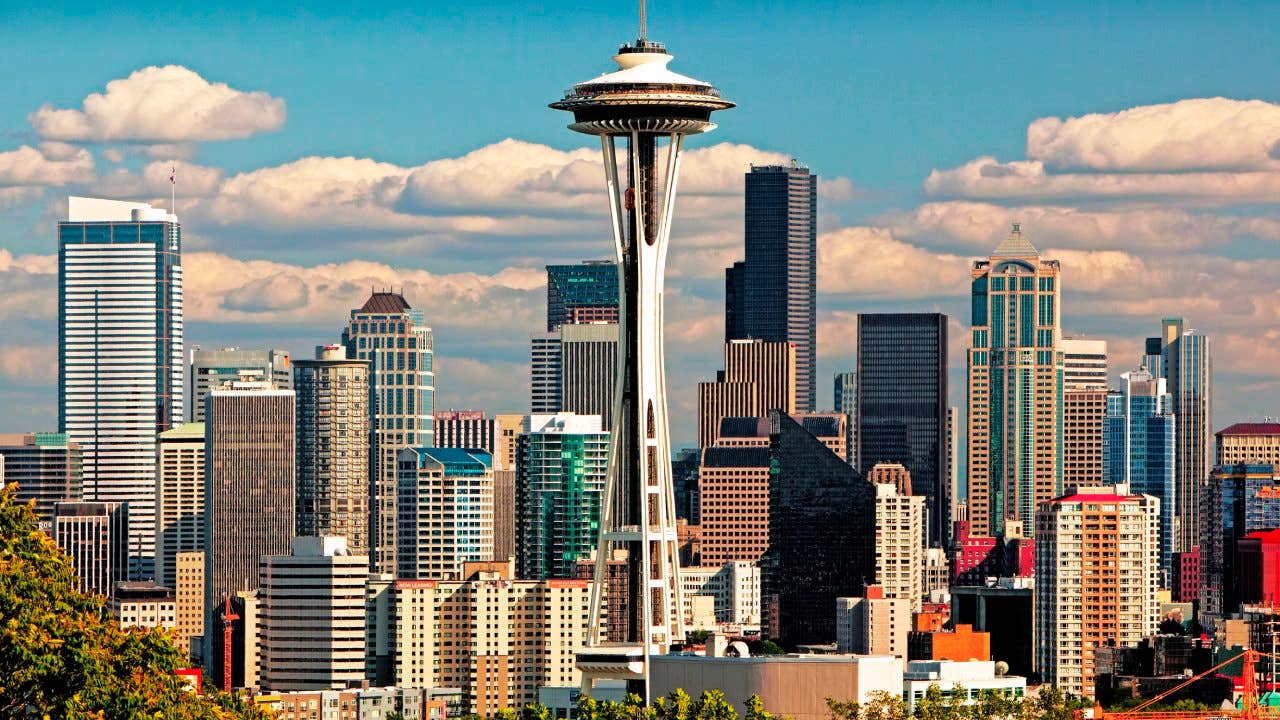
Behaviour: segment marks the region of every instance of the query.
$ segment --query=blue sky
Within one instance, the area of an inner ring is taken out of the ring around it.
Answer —
[[[380,3],[369,8],[319,2],[302,6],[131,3],[128,9],[86,3],[0,8],[0,191],[22,187],[0,201],[0,249],[24,261],[0,259],[0,288],[16,299],[0,320],[16,330],[0,349],[0,400],[21,409],[0,421],[3,430],[50,427],[56,392],[50,373],[49,256],[61,196],[82,191],[165,201],[168,189],[146,181],[148,163],[189,162],[180,175],[193,197],[178,200],[191,250],[209,277],[192,280],[210,295],[190,316],[189,342],[206,344],[279,342],[298,352],[333,338],[350,298],[320,281],[335,275],[352,284],[407,282],[437,328],[443,404],[511,411],[541,293],[536,280],[542,263],[607,255],[606,225],[579,174],[585,144],[547,104],[569,84],[609,69],[608,55],[636,33],[633,3]],[[995,8],[988,4],[655,2],[650,4],[650,36],[668,43],[676,70],[714,82],[740,107],[720,116],[721,129],[693,144],[707,153],[689,172],[706,174],[678,209],[676,293],[671,394],[692,396],[692,383],[718,368],[713,340],[721,297],[715,269],[740,251],[740,172],[751,159],[797,156],[822,176],[825,281],[822,285],[821,397],[829,403],[829,374],[851,363],[853,313],[891,309],[953,312],[953,382],[963,380],[963,279],[969,259],[996,245],[1015,214],[1041,249],[1062,249],[1066,274],[1065,325],[1113,341],[1113,373],[1128,369],[1138,338],[1155,330],[1162,314],[1187,314],[1194,323],[1221,335],[1219,421],[1268,413],[1280,395],[1272,349],[1277,318],[1260,306],[1241,319],[1241,307],[1275,292],[1278,230],[1267,155],[1277,109],[1276,19],[1267,6],[1172,3],[1093,5],[1054,2]],[[46,160],[85,148],[93,162],[74,176],[5,177],[5,155],[55,138],[27,118],[39,108],[79,109],[86,97],[147,67],[185,67],[203,81],[284,103],[288,117],[223,141],[195,130],[170,155],[144,134],[125,141],[71,138],[69,147],[45,147]],[[1137,118],[1057,131],[1029,157],[1028,128],[1039,119],[1119,113],[1155,107]],[[461,158],[498,177],[519,166],[527,170],[498,198],[461,183],[442,162]],[[1015,161],[1042,160],[1052,183],[1070,175],[1067,189],[994,186],[997,175],[1045,179]],[[311,194],[284,208],[270,195],[319,177]],[[1153,173],[1158,186],[1115,192],[1100,185]],[[1167,188],[1196,172],[1214,172],[1193,188]],[[1264,182],[1261,191],[1238,191],[1243,171]],[[520,307],[497,323],[492,307]],[[677,423],[676,438],[689,440],[693,429]],[[358,159],[354,163],[306,162],[329,157]],[[468,155],[489,147],[491,159]]]

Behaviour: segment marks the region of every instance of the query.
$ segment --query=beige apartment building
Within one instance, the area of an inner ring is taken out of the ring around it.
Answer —
[[[1066,338],[1059,343],[1064,356],[1063,409],[1063,487],[1075,485],[1099,485],[1103,483],[1102,440],[1105,421],[1108,389],[1107,368],[1107,345],[1105,340]]]
[[[408,688],[461,688],[467,711],[487,717],[502,708],[519,707],[536,701],[539,687],[578,687],[582,680],[575,663],[575,653],[584,646],[589,619],[590,581],[584,579],[514,580],[514,563],[468,563],[463,581],[393,580],[386,576],[369,582],[368,597],[369,617],[367,666],[377,684]]]
[[[885,598],[908,600],[912,611],[919,611],[924,593],[925,551],[924,496],[901,495],[894,484],[878,483],[876,487],[876,522],[875,539],[876,581],[883,589]]]
[[[1215,433],[1217,447],[1215,465],[1220,466],[1240,464],[1256,464],[1271,465],[1280,471],[1280,423],[1268,421],[1237,423]]]
[[[780,410],[789,414],[796,413],[796,349],[794,343],[756,340],[731,340],[725,344],[725,369],[718,372],[715,381],[698,383],[698,427],[699,447],[705,448],[715,444],[718,438],[721,420],[726,417],[767,417],[770,410]]]
[[[172,589],[176,582],[176,558],[180,553],[198,552],[204,549],[205,477],[205,423],[198,422],[184,424],[159,434],[157,442],[156,559],[156,579],[161,584]]]

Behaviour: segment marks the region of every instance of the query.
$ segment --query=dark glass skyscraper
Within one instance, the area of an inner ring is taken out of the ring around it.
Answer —
[[[744,298],[745,262],[740,261],[725,269],[725,341],[746,338]]]
[[[795,344],[797,357],[797,409],[802,412],[814,411],[816,401],[816,242],[817,176],[793,160],[789,165],[753,166],[746,176],[745,209],[745,266],[739,271],[736,265],[726,272],[726,287],[736,292],[726,310],[726,332],[741,332],[737,339],[745,337],[770,341],[787,341]],[[740,272],[741,282],[735,286],[735,274]]]
[[[858,322],[857,414],[860,470],[865,474],[875,464],[885,462],[901,463],[909,470],[912,481],[912,494],[926,497],[928,537],[931,544],[941,544],[948,521],[946,481],[947,457],[947,315],[935,313],[908,314],[860,314]]]
[[[876,489],[790,415],[771,411],[769,502],[769,546],[761,560],[763,616],[769,618],[771,635],[786,647],[833,642],[836,636],[834,608],[837,597],[856,596],[875,581]]]
[[[547,265],[547,331],[551,332],[564,324],[578,324],[594,322],[618,322],[619,292],[617,265],[611,261],[586,261],[573,265]]]

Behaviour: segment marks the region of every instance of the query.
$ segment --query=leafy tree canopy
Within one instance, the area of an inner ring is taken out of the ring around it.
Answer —
[[[204,696],[190,691],[174,672],[188,663],[163,630],[120,629],[105,608],[102,598],[79,592],[79,582],[68,557],[38,528],[32,508],[16,501],[12,487],[0,491],[0,716],[12,718],[106,720],[133,718],[188,718],[194,720],[265,720],[270,716],[235,696],[214,691]]]

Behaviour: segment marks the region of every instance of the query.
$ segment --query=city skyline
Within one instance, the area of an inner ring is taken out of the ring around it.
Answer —
[[[8,431],[54,430],[56,281],[49,218],[65,217],[64,197],[81,192],[169,205],[169,172],[178,166],[177,213],[183,223],[188,291],[187,346],[283,347],[302,358],[374,287],[400,287],[440,336],[439,371],[452,377],[436,405],[519,412],[528,373],[526,335],[540,325],[545,264],[608,257],[593,149],[566,137],[555,114],[516,98],[510,124],[443,133],[459,119],[433,116],[432,132],[419,140],[396,120],[365,133],[351,131],[349,115],[328,120],[297,75],[309,57],[285,51],[290,76],[250,72],[237,60],[217,61],[198,38],[181,52],[146,43],[94,70],[57,66],[38,87],[7,80],[11,106],[2,112],[0,282],[13,290],[0,315],[16,331],[0,345],[0,397],[19,409],[1,423]],[[951,404],[962,405],[964,267],[996,242],[1018,218],[1037,247],[1064,264],[1063,330],[1109,341],[1113,384],[1142,352],[1141,339],[1159,317],[1183,315],[1219,345],[1214,431],[1235,420],[1270,415],[1278,400],[1273,310],[1233,311],[1273,288],[1280,271],[1268,243],[1280,232],[1265,198],[1275,161],[1248,148],[1271,142],[1268,120],[1280,107],[1252,99],[1268,89],[1232,76],[1235,58],[1187,80],[1170,67],[1156,71],[1158,91],[1118,78],[1103,91],[1069,87],[1069,100],[1029,91],[1022,75],[1012,84],[1023,91],[1015,112],[994,113],[1008,88],[984,102],[952,103],[982,115],[947,143],[916,123],[905,130],[920,139],[909,159],[893,160],[866,139],[835,141],[829,154],[810,135],[831,136],[823,121],[786,135],[766,129],[778,111],[741,73],[716,58],[720,44],[681,43],[705,9],[655,8],[654,30],[751,109],[728,121],[715,138],[692,141],[675,224],[682,234],[672,249],[668,348],[674,446],[692,446],[696,382],[717,366],[724,267],[742,256],[742,182],[750,163],[803,161],[819,175],[818,386],[853,366],[855,311],[939,311],[951,315]],[[140,88],[160,80],[212,105],[219,123],[159,123],[127,113]],[[875,31],[891,36],[883,9],[868,9],[858,49],[870,63],[885,58]],[[534,81],[558,91],[566,67],[592,72],[579,53],[559,51]],[[1156,49],[1178,46],[1177,29],[1193,26],[1194,11],[1173,9],[1167,29],[1141,41]],[[449,79],[423,76],[423,83],[508,84],[486,61]],[[627,5],[564,22],[628,28],[634,8]],[[1015,13],[975,33],[1036,29],[1036,21]],[[842,87],[857,102],[891,103],[874,86]],[[1086,46],[1114,59],[1120,34],[1101,33]],[[502,52],[504,61],[534,51],[545,39],[525,39]],[[869,112],[864,129],[886,142],[885,119]],[[188,40],[194,25],[172,16],[172,37]],[[931,262],[939,274],[927,284],[907,270]],[[1043,78],[1053,64],[1043,59],[1024,72]],[[476,33],[502,33],[491,19],[475,23]],[[990,19],[979,10],[960,10],[964,20]],[[528,37],[546,35],[535,28],[551,19],[534,17]],[[1159,157],[1143,137],[1164,138]],[[287,185],[292,205],[270,194]],[[105,92],[107,101],[83,104],[87,95]],[[366,111],[390,106],[370,96]],[[334,24],[320,7],[313,22]],[[752,38],[782,42],[756,28]],[[1213,27],[1222,32],[1235,21],[1221,18]],[[419,43],[430,54],[433,30]],[[914,7],[902,11],[936,24]],[[959,50],[942,45],[939,60]],[[728,12],[730,25],[748,21]]]

